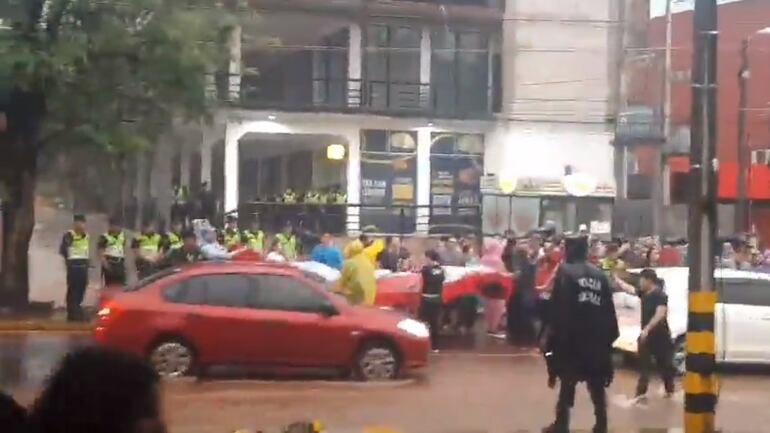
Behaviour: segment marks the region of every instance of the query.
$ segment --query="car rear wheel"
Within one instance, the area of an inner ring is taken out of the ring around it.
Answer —
[[[399,362],[398,355],[391,345],[384,342],[374,342],[365,344],[359,352],[356,361],[355,370],[357,378],[364,381],[379,381],[392,380],[397,378],[399,373]]]
[[[159,375],[166,378],[175,378],[184,376],[192,373],[195,365],[195,355],[194,351],[190,345],[179,340],[167,340],[159,343],[151,350],[149,358],[151,363]]]

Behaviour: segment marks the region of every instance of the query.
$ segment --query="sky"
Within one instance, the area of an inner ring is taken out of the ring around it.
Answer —
[[[664,16],[666,8],[666,0],[650,0],[650,16],[653,17]],[[672,12],[676,13],[693,9],[695,0],[672,0]],[[717,4],[722,4],[735,2],[743,0],[717,0]]]

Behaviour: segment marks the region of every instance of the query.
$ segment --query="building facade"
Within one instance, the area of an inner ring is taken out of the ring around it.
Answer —
[[[744,187],[750,204],[749,227],[753,226],[768,239],[770,230],[767,216],[770,212],[770,170],[767,157],[770,146],[769,110],[770,86],[765,78],[770,71],[770,36],[763,30],[770,25],[770,3],[759,0],[720,1],[718,12],[719,27],[718,52],[718,125],[717,156],[719,160],[719,228],[722,235],[732,235],[736,230],[735,205],[739,190],[738,183],[740,170],[745,173]],[[628,198],[646,200],[654,194],[648,187],[659,177],[662,183],[662,212],[660,234],[684,236],[686,229],[687,175],[689,171],[691,100],[691,83],[693,20],[692,2],[673,2],[670,75],[671,99],[669,137],[662,137],[665,78],[664,58],[666,43],[666,18],[662,1],[653,1],[646,19],[646,44],[636,68],[629,68],[629,119],[635,118],[637,139],[648,131],[644,139],[633,141],[630,133],[625,135],[628,153],[625,179],[629,180]],[[746,56],[748,71],[745,82],[747,97],[742,106],[740,95],[742,64],[742,46],[747,43]],[[745,128],[742,139],[746,149],[746,159],[741,163],[738,159],[738,148],[741,138],[738,124],[742,111],[745,119]],[[659,166],[655,158],[661,158]]]
[[[610,0],[576,1],[523,2],[498,0],[383,1],[375,0],[291,1],[253,0],[254,14],[234,33],[228,72],[212,77],[212,89],[225,102],[214,123],[201,132],[201,146],[181,151],[182,172],[191,169],[220,193],[224,212],[237,211],[244,203],[270,201],[288,191],[345,191],[347,198],[345,229],[351,234],[373,225],[379,232],[410,233],[450,232],[480,223],[488,234],[508,230],[527,231],[550,219],[565,229],[609,221],[614,193],[612,126],[615,109],[617,11]],[[583,179],[581,191],[569,188],[571,178]],[[483,224],[473,210],[483,208]],[[197,175],[181,179],[195,185]],[[344,156],[328,154],[344,147]]]

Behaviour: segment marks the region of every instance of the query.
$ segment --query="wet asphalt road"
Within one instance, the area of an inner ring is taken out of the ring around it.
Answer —
[[[287,380],[276,381],[212,379],[201,382],[186,380],[167,383],[164,390],[166,410],[172,433],[228,433],[239,428],[264,429],[270,432],[293,421],[316,419],[323,421],[331,432],[359,432],[370,426],[388,426],[404,432],[504,432],[537,431],[550,420],[556,393],[545,387],[545,368],[539,356],[527,351],[513,349],[500,342],[488,342],[472,350],[459,344],[433,357],[429,368],[409,380],[390,384],[363,384],[340,381],[309,381]],[[90,342],[86,336],[32,333],[0,335],[0,386],[25,403],[30,403],[48,373],[65,352]],[[770,399],[770,371],[724,372],[717,422],[724,431],[766,431],[770,421],[767,403]],[[633,370],[619,370],[609,391],[611,427],[614,432],[657,431],[674,431],[682,425],[682,394],[678,394],[671,400],[663,399],[656,383],[648,407],[637,407],[629,404],[628,397],[633,390],[636,376]],[[586,392],[579,392],[573,418],[574,428],[587,429],[592,425],[592,413]]]

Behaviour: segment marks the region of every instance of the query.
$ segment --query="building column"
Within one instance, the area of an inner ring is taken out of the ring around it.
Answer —
[[[214,145],[219,138],[213,129],[204,125],[202,128],[200,148],[201,158],[201,183],[206,183],[211,187],[212,173],[212,154]]]
[[[239,203],[239,141],[242,135],[241,128],[236,124],[228,122],[225,128],[224,169],[225,185],[224,198],[224,212],[227,213],[233,211],[237,211]]]
[[[354,23],[349,26],[348,66],[348,91],[347,96],[348,106],[353,108],[361,106],[363,97],[362,74],[362,30],[360,25]]]
[[[346,136],[348,143],[347,178],[347,193],[348,203],[357,204],[361,204],[361,199],[360,195],[362,178],[361,171],[361,161],[360,134],[356,131]],[[348,235],[354,236],[360,232],[360,207],[356,206],[347,206],[347,222],[346,227]]]
[[[180,144],[180,174],[179,185],[185,187],[190,188],[191,169],[191,165],[192,153],[190,148],[186,140]]]
[[[234,101],[240,100],[240,92],[242,73],[242,28],[239,26],[235,26],[232,31],[230,37],[230,59],[228,71],[229,73],[228,81],[229,87],[229,100]]]
[[[416,179],[416,203],[418,207],[416,214],[416,233],[419,235],[427,235],[429,230],[430,210],[431,167],[430,162],[431,146],[432,136],[431,138],[432,128],[421,128],[417,130]]]
[[[426,26],[422,30],[420,49],[420,92],[419,96],[420,100],[420,106],[424,108],[428,108],[430,104],[431,61],[432,51],[431,32],[430,28]]]

